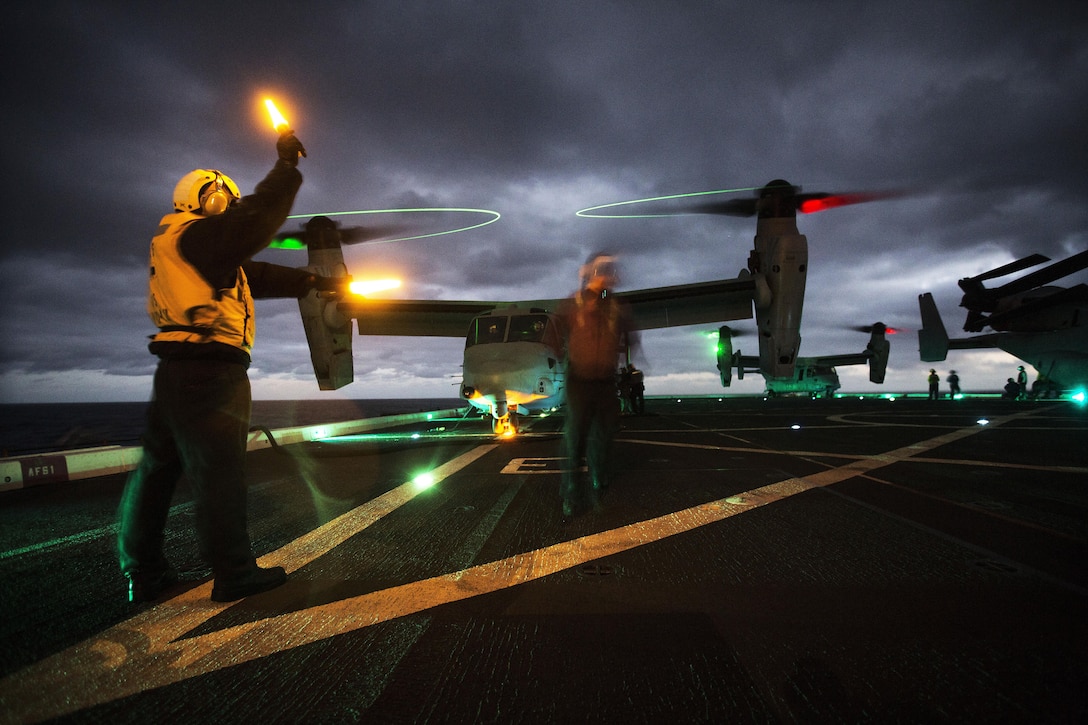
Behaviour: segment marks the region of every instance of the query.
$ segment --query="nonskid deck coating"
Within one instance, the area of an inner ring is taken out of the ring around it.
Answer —
[[[1001,401],[730,401],[651,401],[646,416],[625,417],[617,448],[623,471],[601,507],[564,524],[558,511],[559,417],[535,421],[518,441],[495,443],[481,421],[436,427],[414,445],[367,438],[292,447],[291,457],[267,451],[251,454],[251,530],[264,564],[283,563],[293,572],[286,587],[231,605],[213,604],[191,541],[191,514],[180,500],[169,528],[168,548],[191,582],[157,605],[131,610],[122,600],[106,513],[119,492],[121,476],[59,491],[21,492],[0,511],[7,532],[44,510],[100,534],[36,548],[23,544],[26,553],[0,560],[15,617],[5,620],[4,718],[16,722],[70,713],[74,721],[134,721],[180,713],[210,721],[256,718],[337,722],[365,720],[501,722],[705,720],[1076,720],[1085,714],[1086,635],[1085,412],[1067,403],[1014,404]],[[430,489],[412,483],[418,471],[440,465]],[[66,597],[40,597],[42,591],[67,591]]]

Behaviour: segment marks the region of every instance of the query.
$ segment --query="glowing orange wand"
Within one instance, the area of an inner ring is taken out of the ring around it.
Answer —
[[[266,98],[264,102],[269,114],[273,127],[281,136],[277,144],[277,150],[281,158],[292,166],[296,166],[299,156],[306,157],[306,150],[294,135],[289,123],[283,116],[270,98]]]
[[[290,126],[288,122],[279,111],[272,99],[266,98],[264,102],[267,109],[274,129],[281,134],[290,130]]]

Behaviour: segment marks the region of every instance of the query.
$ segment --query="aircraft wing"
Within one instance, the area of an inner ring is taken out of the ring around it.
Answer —
[[[870,351],[848,354],[798,357],[797,366],[810,365],[834,367],[844,365],[867,364],[872,358],[874,354]],[[740,356],[734,364],[738,363],[745,368],[745,372],[760,372],[760,361],[758,356]]]
[[[807,357],[803,358],[804,361],[814,365],[825,366],[832,366],[864,364],[868,363],[873,356],[873,352],[866,351],[865,352]]]
[[[755,282],[750,276],[738,278],[642,290],[619,292],[616,296],[627,302],[631,308],[635,328],[641,330],[710,323],[753,318],[752,301],[755,290]]]
[[[863,352],[834,355],[806,356],[797,358],[797,365],[810,365],[834,367],[844,365],[868,364],[875,355],[872,351],[867,350]],[[741,356],[736,358],[734,363],[744,367],[745,372],[760,372],[760,360],[758,356]]]
[[[343,315],[357,319],[358,335],[373,335],[464,337],[473,319],[494,309],[511,306],[527,309],[537,308],[555,312],[562,299],[512,302],[485,301],[357,299],[338,303],[337,308]],[[635,328],[641,330],[751,318],[755,283],[749,278],[730,279],[642,290],[618,292],[617,296],[630,305]]]
[[[739,355],[732,359],[733,366],[738,368],[738,372],[742,370],[745,373],[760,373],[760,360],[758,356],[753,356]]]
[[[469,329],[471,321],[476,317],[498,307],[506,306],[512,303],[476,301],[360,299],[338,303],[338,309],[343,315],[357,319],[358,335],[369,335],[464,337]]]

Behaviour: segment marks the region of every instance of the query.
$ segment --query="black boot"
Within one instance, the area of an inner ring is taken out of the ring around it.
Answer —
[[[124,575],[128,581],[128,598],[130,603],[140,603],[154,601],[165,590],[178,582],[178,573],[173,567],[167,566],[166,568],[153,573],[127,572]]]
[[[226,602],[233,601],[278,587],[286,582],[286,573],[283,567],[261,568],[256,566],[251,570],[243,575],[216,576],[210,600],[218,602]]]

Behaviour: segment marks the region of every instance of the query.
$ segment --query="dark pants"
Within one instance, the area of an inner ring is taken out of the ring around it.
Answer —
[[[566,384],[566,415],[564,437],[567,462],[560,493],[564,500],[575,502],[586,494],[580,473],[581,459],[585,458],[593,488],[598,489],[607,486],[613,473],[612,449],[614,436],[618,428],[620,412],[620,402],[614,380],[584,380],[568,377]]]
[[[245,479],[245,451],[251,411],[250,385],[244,365],[210,360],[162,360],[156,370],[141,462],[128,478],[121,502],[118,544],[122,572],[156,576],[168,566],[163,554],[164,527],[177,481],[184,474],[192,486],[195,503],[195,525],[200,555],[210,564],[216,577],[230,577],[249,572],[255,565],[247,528],[247,495]]]

